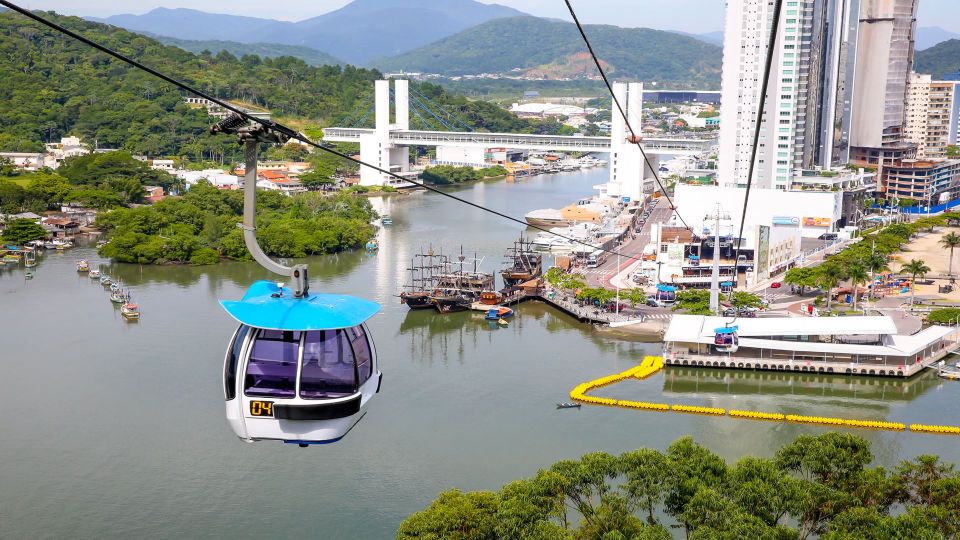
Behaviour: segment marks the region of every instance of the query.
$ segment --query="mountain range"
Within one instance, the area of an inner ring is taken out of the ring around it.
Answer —
[[[344,64],[344,62],[328,54],[312,48],[272,43],[242,43],[230,41],[214,40],[190,40],[180,39],[143,32],[143,34],[153,38],[164,44],[174,46],[196,54],[206,51],[216,54],[221,51],[226,51],[238,57],[250,54],[259,56],[263,58],[275,58],[283,56],[291,56],[300,59],[313,66],[334,65]]]
[[[915,39],[915,47],[916,51],[920,51],[928,49],[940,43],[953,39],[960,39],[960,33],[953,32],[939,27],[921,27],[916,30]]]
[[[597,74],[575,24],[527,16],[490,21],[412,51],[375,62],[375,66],[383,70],[423,71],[448,75],[462,75],[480,73],[502,73],[525,74],[530,77],[563,78]],[[615,77],[674,82],[678,81],[714,85],[719,82],[722,58],[722,48],[694,38],[671,32],[640,28],[629,29],[606,25],[586,25],[585,30],[599,56],[607,65],[607,70]]]
[[[96,20],[138,32],[146,32],[186,40],[219,40],[246,43],[274,43],[309,47],[357,65],[365,65],[375,58],[394,55],[414,49],[491,19],[524,15],[519,10],[495,4],[485,4],[471,0],[355,0],[342,8],[298,23],[222,14],[214,14],[188,9],[157,8],[143,15],[118,15]]]
[[[919,51],[915,54],[915,60],[914,71],[921,73],[932,74],[935,80],[943,78],[946,73],[956,72],[960,71],[960,39],[950,39],[927,49]]]

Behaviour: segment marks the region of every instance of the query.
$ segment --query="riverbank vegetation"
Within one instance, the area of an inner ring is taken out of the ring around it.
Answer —
[[[425,182],[433,184],[456,184],[490,178],[501,177],[507,175],[507,170],[503,167],[499,165],[487,168],[475,169],[477,168],[466,166],[460,167],[445,165],[426,168],[422,173],[421,177]]]
[[[205,182],[199,182],[182,197],[165,199],[152,206],[116,209],[102,214],[96,224],[108,233],[110,241],[99,250],[100,255],[121,262],[147,264],[191,263],[196,264],[213,264],[224,258],[246,260],[250,257],[243,240],[242,231],[236,226],[240,222],[243,205],[242,191],[220,190]],[[261,247],[270,255],[280,257],[296,257],[337,252],[362,246],[376,231],[370,223],[376,216],[368,199],[344,193],[333,194],[307,193],[289,197],[276,192],[265,191],[258,194],[257,207],[257,236]]]
[[[511,482],[497,491],[463,492],[455,489],[443,492],[425,509],[410,516],[398,527],[398,540],[619,539],[670,540],[672,527],[682,529],[690,540],[751,539],[819,539],[954,538],[960,531],[960,475],[954,467],[929,454],[901,463],[893,469],[869,466],[873,460],[869,442],[851,434],[829,433],[817,436],[802,436],[779,449],[772,458],[744,457],[732,465],[688,437],[676,441],[663,452],[642,448],[616,456],[603,452],[589,453],[576,460],[561,460],[532,477]]]

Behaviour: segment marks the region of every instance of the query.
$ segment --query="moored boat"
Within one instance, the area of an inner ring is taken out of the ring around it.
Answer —
[[[117,304],[123,304],[127,303],[129,299],[129,295],[122,291],[118,290],[116,291],[112,291],[110,297],[110,301]]]
[[[97,269],[90,269],[88,275],[90,279],[100,279],[101,275],[101,271]]]
[[[498,304],[503,301],[503,295],[498,292],[494,291],[483,291],[480,295],[480,302],[481,304],[494,306]]]
[[[501,276],[504,282],[505,287],[509,288],[539,277],[542,272],[542,257],[539,253],[535,253],[533,244],[521,237],[507,253],[507,262],[509,266],[505,269],[501,271]]]
[[[384,225],[391,225],[394,223],[393,222],[392,218],[388,215],[383,215],[381,218],[381,224]]]
[[[500,320],[511,317],[515,314],[512,309],[504,306],[495,307],[488,310],[485,315],[485,319],[490,320]]]
[[[128,320],[136,320],[140,318],[140,313],[138,305],[131,302],[126,302],[121,307],[121,315]]]
[[[77,272],[84,273],[89,271],[89,262],[85,259],[80,259],[76,264],[76,268]]]

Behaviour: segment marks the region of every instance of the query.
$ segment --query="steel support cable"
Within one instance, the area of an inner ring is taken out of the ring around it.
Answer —
[[[413,96],[413,104],[418,107],[439,122],[441,126],[445,128],[450,131],[457,131],[457,129],[451,124],[432,111],[428,106],[419,99]]]
[[[768,46],[757,114],[756,125],[754,132],[750,163],[748,169],[747,181],[739,231],[737,238],[737,247],[734,258],[734,277],[736,278],[741,247],[750,193],[752,186],[762,124],[774,54],[780,26],[780,17],[783,0],[775,0],[771,30],[768,42]],[[754,272],[756,272],[756,252],[754,258]]]
[[[473,131],[468,124],[457,116],[457,115],[448,111],[432,100],[427,96],[421,93],[411,86],[410,91],[414,96],[426,102],[426,104],[435,106],[439,111],[444,113],[451,119],[453,123],[466,131],[471,132]]]
[[[686,229],[693,230],[680,214],[660,179],[658,170],[652,164],[630,123],[626,113],[615,94],[612,86],[574,9],[570,0],[564,0],[570,14],[593,60],[598,71],[627,127],[631,134],[631,138],[639,149],[646,165],[651,171],[658,186],[670,205],[670,207]],[[643,173],[641,169],[640,173],[642,184]]]
[[[272,121],[258,118],[223,100],[203,92],[79,34],[7,0],[0,0],[0,4],[26,17],[115,58],[127,64],[150,74],[183,90],[216,104],[250,122],[255,123],[295,140],[361,166],[366,167],[381,173],[502,218],[555,236],[593,249],[637,261],[643,259],[597,246],[575,238],[553,232],[543,227],[528,224],[523,220],[473,202],[420,182],[414,181],[387,170],[352,157],[344,153],[313,141],[295,130]]]

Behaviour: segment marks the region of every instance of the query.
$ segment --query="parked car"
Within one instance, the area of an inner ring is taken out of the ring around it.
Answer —
[[[780,282],[773,282],[775,283],[771,283],[770,288],[775,289],[781,288],[782,287],[782,283]]]
[[[660,307],[660,305],[656,299],[650,298],[646,300],[646,305],[650,307]]]
[[[821,234],[818,238],[820,240],[836,240],[838,237],[837,233],[823,233],[825,234]]]

